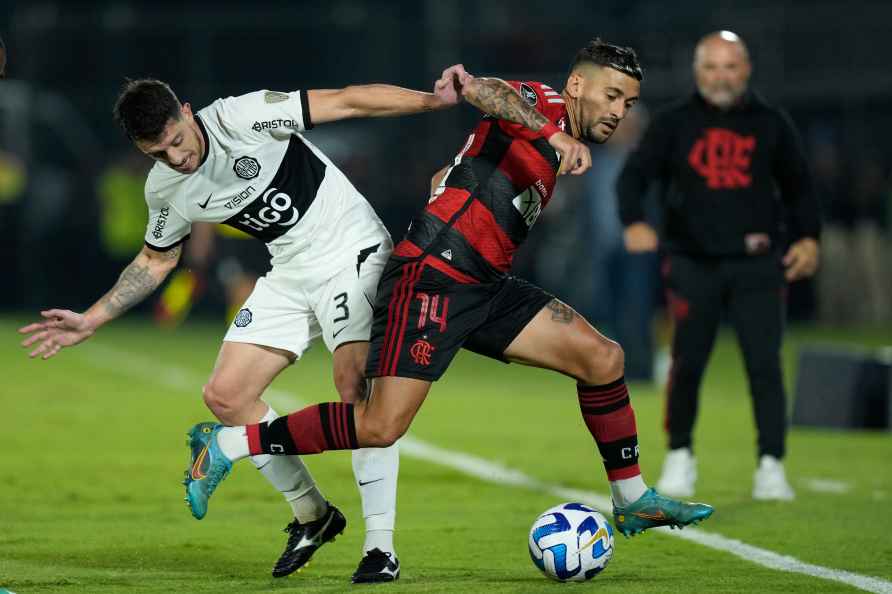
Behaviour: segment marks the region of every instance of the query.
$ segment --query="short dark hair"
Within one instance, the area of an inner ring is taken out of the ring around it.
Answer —
[[[182,105],[168,84],[159,80],[151,79],[128,80],[123,86],[113,108],[113,118],[131,141],[141,140],[154,141],[160,137],[170,119],[179,120]]]
[[[640,81],[643,79],[643,72],[636,53],[631,47],[625,47],[612,44],[603,41],[599,38],[594,38],[583,48],[578,51],[570,69],[571,73],[580,63],[588,63],[611,68],[630,76]]]

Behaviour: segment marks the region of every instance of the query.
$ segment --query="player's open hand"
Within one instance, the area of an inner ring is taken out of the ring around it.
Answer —
[[[433,93],[444,105],[454,105],[458,103],[462,100],[462,95],[461,90],[464,85],[475,78],[467,72],[462,64],[456,64],[445,69],[439,79],[435,81]]]
[[[28,356],[32,358],[40,356],[45,360],[57,354],[62,348],[75,345],[89,338],[93,334],[94,329],[85,316],[68,310],[53,309],[40,312],[45,321],[33,323],[18,329],[19,334],[30,335],[21,342],[23,348],[28,348],[36,343],[40,343]]]
[[[791,282],[812,276],[817,271],[819,256],[819,249],[817,241],[812,238],[802,238],[791,245],[783,259],[783,264],[786,268],[785,275],[786,281]]]
[[[560,167],[557,175],[567,174],[578,175],[583,173],[591,167],[592,161],[590,151],[587,145],[567,134],[563,132],[558,132],[550,137],[548,141],[551,145],[560,155]]]

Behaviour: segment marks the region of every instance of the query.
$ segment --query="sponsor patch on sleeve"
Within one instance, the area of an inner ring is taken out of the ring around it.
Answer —
[[[287,101],[289,99],[289,95],[286,93],[271,91],[266,91],[264,95],[264,101],[269,104]]]
[[[538,101],[538,95],[532,87],[526,83],[521,83],[520,88],[520,93],[523,99],[525,99],[530,105],[535,106]]]

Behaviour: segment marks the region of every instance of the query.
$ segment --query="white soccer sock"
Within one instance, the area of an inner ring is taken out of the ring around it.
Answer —
[[[615,505],[619,507],[625,507],[639,499],[646,492],[648,487],[643,480],[643,478],[640,474],[634,477],[626,479],[621,479],[614,481],[610,481],[610,487],[613,500]]]
[[[221,450],[226,457],[233,462],[237,461],[250,456],[250,450],[245,426],[235,426],[233,427],[224,427],[217,433],[217,441]]]
[[[352,462],[354,473],[360,493],[366,528],[366,537],[363,547],[363,554],[377,547],[384,552],[395,553],[393,542],[393,535],[395,523],[397,482],[399,467],[399,453],[398,442],[386,448],[364,448],[353,451]]]
[[[251,455],[251,461],[266,479],[281,493],[292,508],[294,516],[301,523],[310,522],[318,519],[324,515],[328,506],[327,502],[317,487],[311,474],[299,456],[292,455],[284,456],[275,456],[267,454]],[[260,422],[270,423],[278,417],[277,413],[270,407]]]

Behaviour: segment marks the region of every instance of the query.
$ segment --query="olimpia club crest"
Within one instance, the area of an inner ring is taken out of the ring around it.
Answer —
[[[237,314],[234,320],[234,325],[237,327],[245,327],[251,323],[253,317],[251,311],[247,308],[242,308]]]
[[[255,178],[258,176],[261,169],[259,162],[253,157],[244,156],[237,159],[233,166],[233,170],[238,177],[247,180]]]

